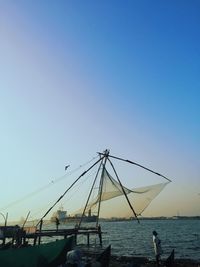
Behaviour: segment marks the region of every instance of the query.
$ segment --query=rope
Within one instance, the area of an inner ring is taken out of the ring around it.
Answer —
[[[56,184],[64,179],[65,179],[73,174],[82,168],[87,165],[99,156],[95,156],[97,157],[94,157],[90,160],[76,168],[70,172],[69,172],[66,174],[53,180],[47,184],[32,192],[15,201],[12,202],[5,206],[0,208],[0,210],[4,211],[5,210],[18,204],[40,193]]]

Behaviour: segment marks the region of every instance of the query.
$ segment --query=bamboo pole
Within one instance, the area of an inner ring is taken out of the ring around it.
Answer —
[[[104,155],[105,159],[104,157],[103,169],[101,174],[100,187],[100,193],[99,200],[98,211],[97,216],[96,227],[97,227],[99,222],[99,218],[101,203],[102,193],[103,183],[103,179],[105,167],[105,165],[109,155],[109,150],[105,150]]]
[[[90,191],[85,205],[84,210],[82,214],[81,219],[79,223],[78,228],[80,228],[83,218],[84,214],[85,216],[85,211],[86,209],[90,198],[94,187],[96,181],[101,167],[102,165],[103,159],[103,157],[101,161],[98,169],[94,180]]]
[[[140,223],[136,213],[130,202],[128,197],[124,189],[123,185],[122,185],[118,175],[115,169],[113,164],[109,158],[108,159],[108,160],[112,167],[114,171],[118,181],[120,185],[124,195],[130,207],[133,212],[133,213],[136,218],[138,222],[139,223]]]
[[[157,175],[162,177],[170,182],[172,182],[170,179],[163,175],[148,168],[142,165],[132,161],[121,158],[115,156],[109,155],[110,158],[112,158],[126,162],[130,163],[131,164],[135,165],[144,169]],[[97,152],[101,155],[104,155],[104,153]]]
[[[98,163],[102,160],[102,158],[106,157],[104,155],[103,157],[99,157],[101,158],[99,159],[91,166],[78,177],[65,192],[58,198],[55,202],[47,211],[42,217],[39,222],[38,222],[36,226],[38,226],[40,223],[46,216],[55,206],[59,201],[60,203],[60,201],[71,188],[76,184],[78,180],[82,177],[90,170]]]

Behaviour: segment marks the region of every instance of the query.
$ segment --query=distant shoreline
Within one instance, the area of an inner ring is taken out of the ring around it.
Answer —
[[[162,216],[158,217],[138,217],[139,220],[200,220],[200,216],[175,216],[169,217],[165,216]],[[101,218],[100,217],[99,222],[110,222],[127,221],[132,221],[137,219],[134,217],[130,217],[132,218]],[[19,225],[23,224],[23,222],[15,221],[16,222],[12,221],[14,222],[8,222],[7,224],[8,226],[13,225]],[[39,220],[36,220],[32,221],[28,221],[27,224],[29,224],[33,225],[37,223],[38,221]],[[52,221],[47,219],[48,220],[44,220],[43,223],[44,225],[49,223],[52,224]],[[4,223],[1,223],[0,226],[4,226]]]
[[[200,216],[178,216],[168,217],[162,216],[160,217],[138,217],[139,220],[200,220]],[[100,218],[100,221],[104,222],[115,221],[127,221],[136,220],[136,218],[132,217],[134,218]]]

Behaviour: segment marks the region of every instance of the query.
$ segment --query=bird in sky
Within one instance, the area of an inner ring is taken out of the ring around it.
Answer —
[[[66,165],[65,168],[65,172],[70,166],[70,165]]]

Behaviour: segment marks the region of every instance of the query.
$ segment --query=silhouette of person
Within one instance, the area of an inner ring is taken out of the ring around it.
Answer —
[[[158,233],[155,231],[151,232],[153,233],[153,242],[155,254],[157,267],[158,266],[160,265],[161,256],[162,252],[161,241],[158,237]]]

